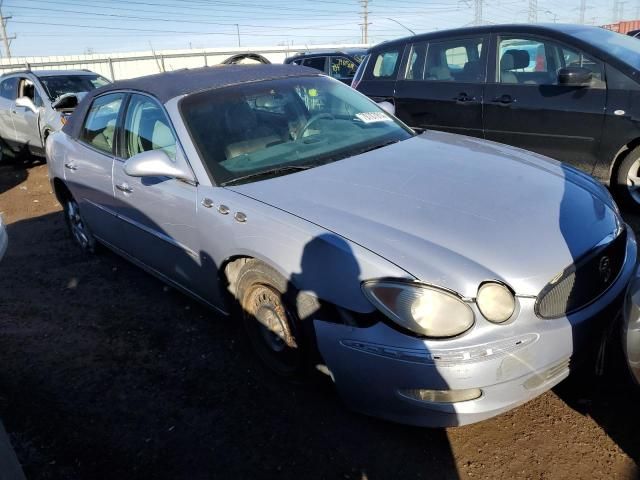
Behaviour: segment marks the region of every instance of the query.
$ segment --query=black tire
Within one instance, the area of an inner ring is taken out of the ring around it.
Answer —
[[[71,195],[67,195],[63,201],[63,207],[65,219],[70,235],[73,240],[80,248],[84,253],[91,254],[95,253],[97,244],[96,240],[87,224],[81,214],[78,204]]]
[[[244,326],[254,351],[267,367],[278,375],[289,378],[301,377],[305,369],[305,348],[298,320],[291,306],[295,295],[286,279],[271,267],[257,260],[249,260],[237,275],[237,298],[241,308]]]
[[[617,171],[615,188],[614,189],[618,203],[623,207],[630,210],[640,211],[640,147],[637,147],[628,153],[620,165]],[[637,179],[637,182],[632,182],[633,177]]]

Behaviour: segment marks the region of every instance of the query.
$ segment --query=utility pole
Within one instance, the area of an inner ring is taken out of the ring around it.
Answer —
[[[240,32],[239,28],[239,24],[235,24],[236,26],[237,31],[238,47],[241,47]]]
[[[2,38],[4,44],[5,54],[7,58],[11,58],[10,45],[10,40],[15,39],[15,35],[8,38],[6,30],[7,21],[13,17],[9,16],[5,17],[2,13],[2,0],[0,0],[0,31]]]
[[[483,8],[484,0],[475,0],[475,6],[474,25],[481,25],[484,23],[483,16]]]
[[[363,19],[362,28],[362,44],[369,44],[368,37],[368,26],[371,24],[368,20],[369,12],[368,5],[370,0],[360,0],[360,3],[363,9],[362,14]]]
[[[581,0],[579,10],[579,23],[584,25],[585,21],[585,16],[587,7],[586,0]]]
[[[618,21],[619,17],[618,18],[619,12],[619,0],[614,0],[613,6],[612,21],[614,23]]]
[[[538,22],[538,4],[537,0],[529,0],[528,22],[533,24]]]

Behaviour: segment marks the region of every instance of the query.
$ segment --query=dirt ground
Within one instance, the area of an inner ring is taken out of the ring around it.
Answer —
[[[8,223],[10,243],[6,258],[0,265],[0,413],[28,479],[86,479],[325,478],[329,479],[452,478],[640,478],[640,399],[611,365],[605,378],[575,378],[520,408],[480,424],[444,430],[411,428],[365,417],[346,410],[331,387],[320,384],[294,385],[281,381],[263,369],[246,345],[237,321],[221,318],[108,251],[90,258],[77,252],[66,233],[60,208],[50,191],[46,166],[32,160],[0,165],[0,212]]]

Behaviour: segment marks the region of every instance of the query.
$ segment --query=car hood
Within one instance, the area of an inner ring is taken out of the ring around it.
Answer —
[[[481,282],[492,279],[507,282],[519,295],[536,295],[556,275],[620,226],[620,220],[608,193],[590,177],[560,163],[526,151],[478,139],[439,132],[428,132],[420,136],[324,166],[267,180],[227,188],[307,220],[362,246],[400,267],[419,280],[452,289],[467,297],[474,297]]]

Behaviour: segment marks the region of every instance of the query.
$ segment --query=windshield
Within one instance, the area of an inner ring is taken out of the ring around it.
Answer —
[[[335,161],[414,136],[413,132],[380,108],[373,102],[342,83],[325,77],[312,76],[248,83],[189,95],[182,100],[180,106],[183,118],[202,159],[215,182],[220,185],[253,181]]]
[[[85,75],[73,75],[45,76],[39,77],[40,81],[44,87],[49,97],[52,101],[64,94],[73,93],[87,92],[110,83],[106,78],[96,74],[89,74]]]
[[[635,69],[640,69],[640,41],[636,38],[625,35],[601,28],[586,27],[584,28],[577,28],[571,32],[574,36],[599,48],[606,51]]]

